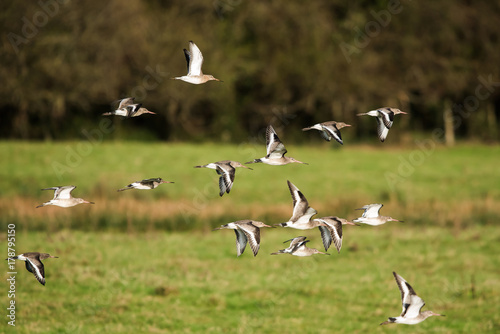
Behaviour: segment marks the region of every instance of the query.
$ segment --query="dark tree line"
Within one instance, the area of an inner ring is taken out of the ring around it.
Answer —
[[[339,1],[321,0],[308,2],[223,0],[207,1],[96,1],[42,0],[38,2],[13,1],[1,3],[0,19],[4,28],[0,48],[2,88],[0,92],[0,138],[61,139],[80,138],[82,130],[97,126],[101,114],[110,110],[112,101],[132,95],[157,115],[119,121],[111,137],[141,139],[242,141],[270,123],[289,124],[287,137],[295,137],[297,141],[310,140],[311,136],[299,136],[300,127],[331,119],[355,125],[346,135],[360,139],[374,135],[375,129],[373,119],[358,118],[355,114],[384,106],[392,106],[410,112],[412,116],[399,118],[396,138],[403,142],[411,140],[413,133],[422,136],[447,125],[459,138],[498,141],[500,113],[500,42],[499,37],[500,3],[493,1]],[[195,41],[205,55],[204,71],[225,81],[196,86],[169,79],[186,73],[186,66],[182,50],[187,47],[189,39]]]

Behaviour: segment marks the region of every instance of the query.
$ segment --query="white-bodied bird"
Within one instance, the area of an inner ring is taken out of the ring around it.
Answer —
[[[426,319],[431,316],[444,316],[444,315],[435,313],[431,311],[420,312],[425,303],[415,292],[409,283],[403,278],[395,272],[393,272],[396,282],[401,293],[402,307],[402,312],[400,316],[396,317],[391,317],[386,321],[379,325],[384,325],[394,323],[412,325],[420,323]]]

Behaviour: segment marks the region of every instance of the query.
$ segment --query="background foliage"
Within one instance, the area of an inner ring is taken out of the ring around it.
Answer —
[[[499,91],[494,85],[487,97],[474,104],[470,116],[461,118],[459,105],[478,95],[477,88],[484,81],[500,81],[498,56],[500,49],[498,25],[500,4],[494,1],[446,1],[432,2],[338,1],[320,0],[311,2],[221,0],[209,1],[128,1],[126,5],[119,1],[50,1],[43,2],[2,2],[0,20],[6,28],[0,47],[2,89],[0,93],[0,136],[4,138],[55,139],[79,138],[82,127],[93,123],[104,112],[109,111],[111,102],[127,96],[134,96],[148,108],[159,113],[157,117],[146,117],[121,124],[122,130],[114,132],[114,138],[143,139],[241,141],[273,120],[277,114],[286,115],[297,125],[288,130],[292,133],[311,123],[333,119],[355,125],[350,136],[360,138],[374,135],[373,120],[358,119],[355,114],[383,106],[393,106],[410,112],[411,116],[401,120],[401,132],[428,132],[443,125],[443,110],[450,109],[459,119],[455,127],[459,137],[498,141],[498,123],[500,118]],[[182,49],[187,47],[189,39],[195,41],[205,55],[204,70],[225,82],[194,86],[168,79],[186,73]],[[393,135],[395,141],[409,142],[409,137]],[[296,141],[307,139],[294,135]]]

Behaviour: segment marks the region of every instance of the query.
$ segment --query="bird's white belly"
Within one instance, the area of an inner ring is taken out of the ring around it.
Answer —
[[[151,187],[144,185],[143,185],[139,183],[134,183],[132,184],[135,189],[143,190],[147,190],[152,188]]]
[[[201,78],[197,76],[184,76],[180,77],[176,77],[175,79],[181,80],[185,82],[187,82],[193,84],[199,84],[204,83],[201,80]]]
[[[57,200],[55,201],[51,201],[51,205],[62,207],[72,207],[77,205],[78,204],[80,203],[76,202],[75,202],[67,200]]]

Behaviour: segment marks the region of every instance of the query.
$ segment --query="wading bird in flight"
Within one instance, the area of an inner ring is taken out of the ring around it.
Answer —
[[[267,154],[265,157],[248,162],[245,164],[256,163],[262,163],[270,165],[284,165],[295,162],[295,163],[308,164],[297,160],[291,157],[284,157],[287,151],[283,143],[281,142],[274,129],[270,124],[266,130],[266,142]]]
[[[344,127],[348,127],[352,125],[341,122],[329,121],[328,122],[318,123],[312,126],[308,127],[302,129],[302,131],[306,131],[314,129],[319,130],[322,137],[327,141],[331,141],[332,137],[334,139],[342,145],[343,145],[343,141],[341,136],[340,129]]]
[[[319,218],[312,220],[324,224],[318,226],[321,233],[322,240],[326,252],[330,246],[333,242],[339,254],[342,246],[343,233],[343,229],[342,225],[357,225],[347,220],[334,216],[325,217]]]
[[[423,321],[427,318],[431,316],[444,316],[444,315],[435,313],[431,311],[420,312],[425,303],[415,292],[408,282],[407,282],[399,275],[395,272],[393,272],[396,282],[401,293],[402,307],[402,312],[400,316],[396,317],[389,317],[388,320],[379,325],[384,325],[394,323],[412,325],[417,324]]]
[[[206,168],[215,169],[218,175],[220,175],[219,180],[219,185],[220,191],[219,195],[222,196],[226,193],[229,193],[232,188],[235,177],[235,167],[242,167],[253,170],[237,161],[225,160],[217,162],[211,163],[205,165],[195,166],[195,168]]]
[[[43,285],[45,285],[45,277],[44,266],[41,261],[50,258],[59,258],[46,253],[32,252],[28,252],[6,259],[7,260],[20,260],[25,261],[26,268],[29,272],[33,273],[36,279]]]
[[[308,237],[300,236],[283,242],[285,243],[290,241],[290,246],[287,248],[271,254],[272,255],[289,254],[300,257],[305,257],[310,256],[315,254],[319,254],[330,255],[330,254],[322,252],[316,249],[307,247],[306,244],[310,241],[306,238]]]
[[[383,204],[371,204],[363,206],[363,207],[355,210],[364,210],[362,217],[357,218],[351,221],[355,223],[360,223],[369,225],[376,226],[384,224],[389,221],[404,222],[397,219],[387,216],[380,216],[379,213],[380,210],[383,206]]]
[[[240,220],[226,224],[213,230],[227,229],[231,229],[235,230],[236,238],[237,256],[239,257],[244,251],[246,247],[247,243],[249,243],[255,257],[259,251],[260,245],[260,227],[272,227],[263,223],[263,222],[251,220]]]
[[[121,189],[116,190],[118,191],[122,191],[132,189],[148,190],[157,188],[160,184],[167,183],[173,183],[175,182],[165,181],[161,178],[152,178],[150,179],[145,179],[141,181],[137,181],[130,184],[126,187]]]
[[[189,50],[183,49],[187,63],[187,67],[188,71],[187,75],[173,78],[173,79],[180,80],[193,84],[202,84],[212,80],[219,81],[222,80],[217,79],[211,75],[207,75],[202,73],[203,56],[200,50],[193,41],[189,41]]]
[[[76,205],[84,203],[91,204],[96,204],[93,202],[87,201],[81,198],[75,198],[70,194],[77,186],[60,186],[58,187],[45,188],[41,190],[55,190],[54,194],[54,198],[48,202],[46,202],[36,207],[37,208],[49,205],[52,205],[62,207],[72,207]]]
[[[401,114],[407,114],[407,113],[395,108],[385,107],[376,110],[372,110],[366,113],[361,113],[357,115],[360,116],[366,115],[376,117],[377,123],[378,124],[377,129],[378,136],[381,142],[384,142],[388,134],[389,130],[392,126],[394,118],[394,115]]]
[[[146,113],[153,114],[157,114],[150,111],[142,106],[142,104],[134,104],[134,97],[129,97],[119,101],[118,108],[110,112],[104,113],[101,115],[106,116],[113,115],[120,116],[128,118],[132,117],[136,117]]]

